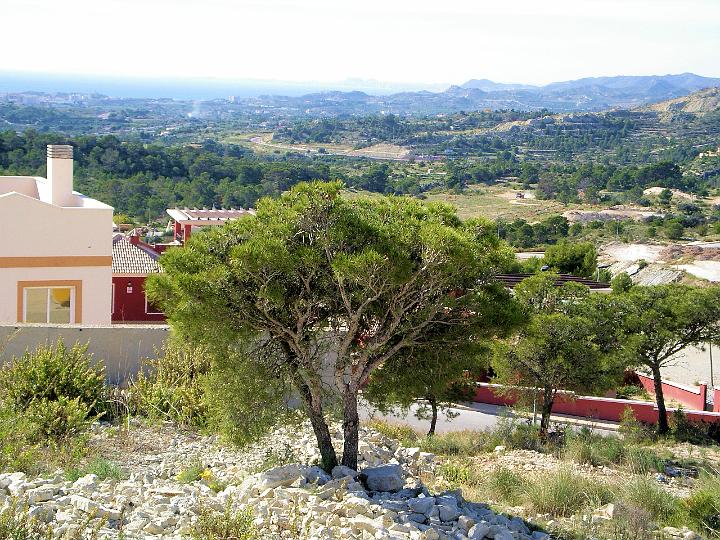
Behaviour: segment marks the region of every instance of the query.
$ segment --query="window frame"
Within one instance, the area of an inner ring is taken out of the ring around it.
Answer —
[[[57,288],[70,288],[70,298],[71,302],[70,309],[70,323],[53,323],[47,322],[49,319],[49,312],[46,306],[46,323],[27,323],[28,324],[44,324],[48,325],[61,324],[80,324],[82,321],[82,280],[46,280],[44,281],[17,281],[17,319],[18,323],[25,323],[26,317],[26,289],[39,289],[43,288],[48,289],[48,301],[49,303],[50,289]]]

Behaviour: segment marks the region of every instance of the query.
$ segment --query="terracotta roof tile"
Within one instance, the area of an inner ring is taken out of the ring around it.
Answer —
[[[118,234],[113,237],[112,252],[112,274],[135,274],[144,275],[162,272],[162,268],[157,261],[159,255],[151,250],[138,245],[133,245],[123,234]]]

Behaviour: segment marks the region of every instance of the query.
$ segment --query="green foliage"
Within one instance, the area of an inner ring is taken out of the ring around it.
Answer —
[[[619,315],[618,328],[621,334],[621,353],[625,364],[630,367],[643,367],[651,372],[657,384],[661,379],[661,368],[671,362],[675,355],[690,345],[716,341],[720,338],[720,288],[700,288],[673,284],[650,287],[633,286],[627,293],[617,296],[615,312]],[[669,430],[663,394],[661,390],[655,394],[659,412],[658,432],[666,434]]]
[[[125,477],[125,472],[116,464],[102,457],[95,457],[90,462],[83,466],[79,467],[72,467],[66,471],[66,477],[68,481],[73,482],[80,478],[89,474],[95,474],[101,480],[109,479],[116,480],[120,480]]]
[[[463,461],[447,461],[442,463],[438,470],[439,474],[451,485],[457,485],[476,486],[481,484],[483,480],[481,476],[475,470],[471,462]]]
[[[334,370],[344,373],[352,363],[351,380],[342,387],[344,414],[355,417],[357,391],[377,367],[412,349],[428,347],[449,336],[457,342],[490,337],[503,325],[497,318],[510,295],[491,281],[491,276],[512,259],[512,253],[492,233],[492,227],[485,221],[462,223],[451,207],[396,197],[344,200],[340,183],[299,184],[278,199],[261,199],[255,215],[192,237],[183,250],[166,250],[161,261],[166,272],[149,277],[147,287],[150,296],[166,313],[180,335],[211,348],[221,356],[230,353],[231,367],[259,381],[276,381],[280,387],[293,385],[302,399],[307,413],[312,415],[325,466],[331,466],[336,457],[328,440],[322,401],[321,369],[325,351],[330,349],[337,354]],[[348,466],[356,465],[357,441],[355,432],[345,440],[343,458]],[[226,401],[240,402],[240,395]],[[341,338],[333,343],[328,334]],[[345,418],[353,426],[357,419]]]
[[[546,249],[543,262],[559,273],[567,273],[583,277],[592,277],[597,267],[597,253],[595,247],[589,243],[563,241],[553,246],[550,246]]]
[[[206,468],[199,460],[193,461],[178,474],[176,478],[178,482],[185,484],[191,483],[195,481],[200,480]]]
[[[0,538],[10,540],[51,540],[53,536],[52,530],[49,526],[35,518],[29,516],[26,508],[18,504],[10,504],[0,509]]]
[[[497,344],[491,366],[496,375],[495,380],[510,387],[507,391],[524,396],[527,400],[539,399],[541,418],[541,431],[546,432],[549,426],[551,412],[558,390],[594,393],[611,388],[622,375],[622,366],[609,354],[614,348],[613,342],[602,331],[610,325],[611,310],[597,308],[588,297],[587,290],[571,285],[555,288],[553,276],[537,276],[524,280],[516,289],[516,296],[531,318],[530,323],[521,330],[518,340]]]
[[[77,398],[71,399],[62,396],[53,401],[45,399],[32,401],[30,405],[24,412],[31,427],[28,438],[33,442],[41,443],[46,442],[57,445],[62,445],[66,444],[87,431],[91,420],[89,416],[89,408]]]
[[[625,484],[621,492],[621,499],[627,504],[643,509],[649,513],[651,518],[656,521],[662,523],[668,522],[678,510],[679,500],[674,496],[664,489],[651,477],[638,477]]]
[[[191,532],[191,537],[195,540],[253,540],[258,538],[258,534],[253,524],[253,517],[249,510],[234,512],[228,507],[221,513],[208,510],[202,512]]]
[[[77,399],[79,404],[85,405],[91,414],[101,414],[104,406],[103,400],[105,389],[104,385],[105,377],[103,364],[93,364],[86,345],[76,344],[69,350],[61,339],[54,345],[41,345],[32,352],[28,351],[0,369],[0,397],[18,410],[24,410],[31,406],[34,401],[57,401],[62,398],[69,400]]]
[[[610,283],[613,292],[617,294],[627,292],[633,285],[632,279],[630,277],[626,272],[621,272],[612,279]]]
[[[181,425],[203,427],[207,425],[207,406],[205,396],[205,379],[210,369],[211,361],[207,350],[183,344],[176,340],[165,345],[162,351],[157,351],[156,359],[147,359],[138,375],[131,383],[129,389],[134,411],[149,418],[171,420]]]
[[[685,523],[701,534],[705,534],[713,538],[720,538],[720,477],[716,474],[703,474],[697,481],[691,494],[681,502],[679,523]]]
[[[500,501],[510,505],[515,505],[520,502],[522,494],[527,487],[527,481],[519,474],[515,471],[505,467],[496,467],[486,476],[482,484],[486,488],[488,493],[493,497]]]
[[[69,464],[87,453],[86,434],[89,425],[104,408],[104,372],[102,367],[93,366],[84,346],[77,345],[68,350],[61,341],[55,346],[40,346],[33,352],[29,352],[0,367],[0,470],[10,469],[31,472],[42,471],[54,464]]]
[[[551,514],[555,516],[567,517],[585,509],[594,509],[613,500],[614,493],[611,486],[603,482],[574,473],[567,469],[562,469],[535,479],[531,482],[525,494],[525,501],[535,512]]]

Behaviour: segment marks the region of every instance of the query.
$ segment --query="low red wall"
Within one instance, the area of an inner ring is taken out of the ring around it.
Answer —
[[[702,383],[697,387],[684,385],[672,381],[662,380],[662,386],[663,394],[666,400],[672,399],[691,409],[701,411],[705,410],[707,391],[707,383]],[[653,378],[637,373],[638,377],[642,385],[648,393],[654,395],[655,391]]]
[[[650,402],[603,397],[583,396],[578,396],[573,400],[569,394],[558,394],[553,409],[553,413],[570,415],[599,420],[620,421],[626,407],[630,407],[639,421],[650,423],[656,423],[658,419],[658,412],[655,404]],[[515,405],[516,399],[511,395],[506,395],[502,392],[503,386],[486,383],[477,383],[474,402],[506,406]],[[689,410],[685,414],[691,421],[714,422],[720,422],[720,412],[708,412]],[[716,406],[720,391],[716,393]],[[669,414],[675,409],[668,409]]]
[[[716,412],[720,412],[720,389],[714,389],[713,392],[713,411]]]

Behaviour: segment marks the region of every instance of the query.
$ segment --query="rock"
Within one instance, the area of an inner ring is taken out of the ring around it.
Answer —
[[[499,454],[500,454],[506,451],[506,446],[502,445],[497,445],[494,449],[494,453]]]
[[[403,488],[404,482],[402,468],[398,465],[386,465],[382,466],[367,468],[362,471],[361,478],[363,478],[365,484],[370,491],[376,491],[389,492],[398,491]]]
[[[460,511],[457,506],[445,504],[438,505],[439,516],[440,520],[444,522],[448,522],[456,520],[460,515]]]
[[[318,485],[323,485],[332,479],[332,476],[319,467],[317,466],[311,466],[305,473],[305,479],[310,483],[314,483]]]
[[[120,519],[121,515],[119,511],[107,508],[100,504],[88,498],[74,494],[71,498],[71,502],[72,506],[85,513],[93,515],[95,517],[111,519],[115,520]]]
[[[600,507],[593,512],[593,516],[600,519],[609,520],[613,519],[615,510],[615,505],[611,502]]]
[[[346,477],[352,477],[353,479],[357,478],[358,474],[355,470],[343,465],[338,465],[332,469],[331,474],[332,479],[338,479]]]
[[[257,485],[259,489],[270,489],[281,486],[288,486],[295,482],[298,477],[303,476],[304,469],[297,464],[291,464],[270,469],[260,474],[258,478]]]
[[[34,505],[38,503],[52,500],[53,497],[56,491],[56,489],[51,486],[42,486],[32,489],[28,490],[25,495],[29,504]]]
[[[427,515],[434,506],[435,504],[435,497],[418,497],[407,500],[407,504],[412,511],[422,514]]]
[[[475,520],[471,517],[464,515],[460,515],[458,519],[458,526],[462,528],[463,530],[468,531],[476,524]]]
[[[490,531],[490,527],[485,523],[478,523],[473,525],[468,532],[468,537],[472,540],[479,540],[484,538]]]

